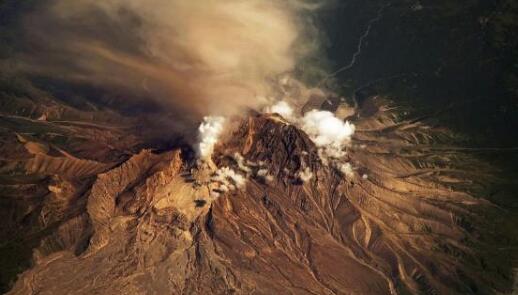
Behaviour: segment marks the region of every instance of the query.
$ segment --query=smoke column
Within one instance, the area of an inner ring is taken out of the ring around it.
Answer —
[[[207,160],[211,157],[214,150],[214,147],[218,141],[220,136],[223,131],[225,120],[223,117],[209,117],[204,117],[204,121],[201,124],[198,129],[198,140],[199,140],[197,152],[199,157],[202,159]]]

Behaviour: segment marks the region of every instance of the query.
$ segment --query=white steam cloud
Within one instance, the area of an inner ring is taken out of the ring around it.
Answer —
[[[198,138],[199,140],[197,152],[199,157],[203,159],[210,159],[214,150],[214,146],[218,141],[220,136],[223,131],[225,122],[225,118],[220,117],[206,116],[201,124],[198,129]]]
[[[314,109],[306,113],[301,117],[297,117],[292,107],[285,101],[279,101],[264,110],[268,113],[277,113],[306,132],[311,139],[319,149],[320,155],[323,161],[327,162],[327,158],[339,159],[345,156],[345,149],[350,144],[351,139],[355,132],[355,125],[348,121],[344,121],[336,117],[332,112],[319,110]]]
[[[330,145],[341,146],[349,142],[355,130],[355,126],[347,121],[345,122],[335,117],[333,113],[326,111],[313,110],[305,114],[305,115],[302,119],[303,128],[306,133],[308,133],[317,146],[325,146]]]
[[[234,152],[234,159],[238,165],[239,170],[240,170],[248,175],[249,174],[253,171],[252,170],[246,163],[245,159],[241,154],[236,152],[235,154]]]
[[[246,178],[243,176],[237,173],[233,170],[232,169],[227,167],[224,167],[217,170],[215,179],[214,180],[223,182],[228,184],[229,182],[237,188],[239,188],[243,187],[246,183]]]
[[[312,110],[304,115],[304,116],[301,120],[301,128],[305,131],[315,144],[318,147],[322,149],[325,155],[335,158],[339,158],[343,156],[345,147],[350,143],[351,138],[355,131],[355,126],[347,121],[343,121],[339,119],[332,113],[328,111]]]
[[[275,113],[280,115],[286,119],[291,121],[294,117],[294,111],[292,107],[285,101],[280,101],[276,102],[273,106],[267,107],[265,111],[268,113]]]
[[[342,163],[336,165],[338,169],[339,169],[342,174],[349,178],[353,178],[355,174],[352,166],[350,163]]]
[[[212,180],[220,185],[210,194],[214,197],[219,197],[223,193],[233,191],[237,189],[242,188],[246,185],[246,178],[232,169],[228,167],[224,167],[217,169],[212,179]]]

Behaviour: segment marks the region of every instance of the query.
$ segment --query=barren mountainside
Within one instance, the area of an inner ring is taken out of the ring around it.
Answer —
[[[81,122],[69,122],[48,116],[39,120],[3,115],[2,121],[14,124],[2,136],[12,152],[4,159],[2,192],[7,206],[3,206],[2,251],[25,249],[24,259],[32,262],[18,278],[8,294],[453,294],[484,294],[506,289],[510,279],[493,245],[494,235],[484,221],[498,208],[483,199],[492,168],[459,149],[446,144],[452,136],[447,130],[430,127],[418,120],[404,120],[379,97],[365,102],[352,118],[357,129],[344,161],[351,166],[348,171],[321,159],[318,149],[307,134],[278,115],[251,113],[248,117],[235,120],[216,148],[210,164],[196,161],[191,148],[159,144],[153,149],[153,128],[130,121],[124,127],[86,119]],[[225,166],[247,179],[243,186],[231,178],[224,180],[214,175]],[[35,130],[23,130],[18,120],[49,131],[38,138],[28,136]],[[56,138],[71,130],[80,138],[63,143]],[[100,146],[90,150],[92,143]]]

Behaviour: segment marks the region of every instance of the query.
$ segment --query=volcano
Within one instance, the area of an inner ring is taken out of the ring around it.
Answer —
[[[356,132],[341,162],[332,164],[322,158],[319,149],[305,132],[276,114],[251,113],[234,121],[216,147],[209,164],[196,160],[194,151],[187,146],[154,143],[156,128],[145,126],[146,119],[116,119],[96,111],[95,124],[88,113],[78,113],[70,108],[58,108],[39,121],[12,115],[2,117],[19,136],[8,136],[10,155],[2,161],[3,193],[9,196],[1,216],[6,216],[2,230],[2,253],[17,250],[18,256],[4,255],[4,282],[10,278],[14,283],[8,294],[448,294],[487,293],[505,289],[508,279],[493,258],[492,234],[483,221],[494,206],[480,197],[491,168],[462,150],[446,145],[452,135],[445,129],[431,127],[418,120],[406,120],[382,98],[370,98],[350,118],[356,126]],[[30,129],[53,130],[53,135],[30,137]],[[54,119],[72,113],[85,119],[80,122]],[[22,260],[27,262],[18,278],[8,277],[6,269],[18,274]],[[64,143],[62,135],[77,134]],[[221,176],[221,171],[232,172],[234,177]],[[347,174],[339,165],[350,166]]]
[[[0,0],[0,237],[0,294],[179,294],[296,294],[326,295],[381,294],[461,294],[502,295],[518,291],[518,136],[513,136],[518,128],[518,1],[434,1],[292,0],[286,1],[242,0],[131,0],[32,1]]]

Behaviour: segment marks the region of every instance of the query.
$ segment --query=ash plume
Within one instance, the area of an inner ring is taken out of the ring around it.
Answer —
[[[142,0],[108,0],[104,1],[88,0],[51,0],[41,2],[38,8],[25,22],[29,47],[34,49],[17,56],[23,71],[33,74],[88,84],[156,100],[181,114],[198,120],[207,115],[230,116],[249,108],[263,107],[268,101],[272,82],[277,76],[293,71],[299,58],[308,54],[314,46],[305,36],[307,30],[302,15],[304,11],[315,9],[315,5],[299,1],[243,0],[200,0],[196,1]]]

